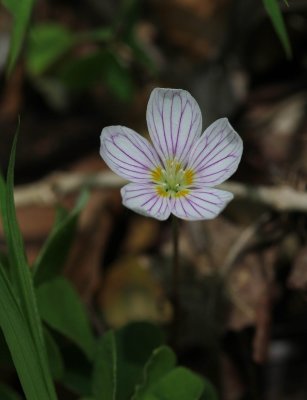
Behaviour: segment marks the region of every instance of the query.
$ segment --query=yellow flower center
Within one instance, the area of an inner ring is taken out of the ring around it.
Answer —
[[[193,183],[194,179],[194,171],[191,169],[183,169],[180,163],[175,160],[168,160],[166,163],[165,168],[160,167],[156,167],[151,173],[152,179],[155,184],[156,182],[156,189],[158,194],[163,197],[177,197],[185,196],[189,193],[189,189]]]

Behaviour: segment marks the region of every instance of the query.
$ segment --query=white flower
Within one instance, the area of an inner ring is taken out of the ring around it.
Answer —
[[[140,214],[153,217],[165,221],[171,213],[180,218],[187,220],[194,220],[211,219],[217,216],[234,196],[230,193],[212,187],[228,179],[236,170],[241,158],[243,147],[241,138],[234,130],[226,118],[219,119],[207,128],[202,135],[202,116],[198,105],[194,98],[185,90],[156,88],[151,94],[147,108],[147,121],[149,132],[153,145],[144,138],[129,128],[121,126],[112,126],[102,129],[100,154],[109,167],[120,176],[132,182],[123,187],[121,191],[124,205]]]

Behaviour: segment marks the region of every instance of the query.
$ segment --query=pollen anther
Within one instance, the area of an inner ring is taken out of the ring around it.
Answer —
[[[157,192],[160,196],[167,197],[177,197],[185,196],[189,193],[189,189],[193,185],[194,177],[194,171],[191,169],[183,169],[181,163],[173,159],[166,162],[164,167],[166,168],[158,167],[151,172],[152,180],[156,184]]]

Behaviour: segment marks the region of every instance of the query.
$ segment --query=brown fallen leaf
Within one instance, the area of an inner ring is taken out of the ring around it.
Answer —
[[[110,268],[106,274],[99,296],[98,300],[108,326],[119,327],[131,321],[140,320],[148,320],[156,322],[165,322],[170,320],[171,316],[171,308],[170,303],[166,300],[162,288],[154,278],[149,266],[148,260],[140,257],[132,257],[121,259],[112,266]]]

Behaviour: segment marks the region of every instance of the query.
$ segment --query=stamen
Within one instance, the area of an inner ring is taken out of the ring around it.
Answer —
[[[167,197],[178,197],[185,196],[189,193],[189,189],[192,185],[194,180],[195,172],[191,169],[183,169],[181,163],[177,162],[176,159],[171,159],[166,162],[164,168],[158,167],[151,173],[153,182],[157,184],[157,192],[160,196]]]

